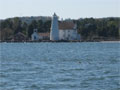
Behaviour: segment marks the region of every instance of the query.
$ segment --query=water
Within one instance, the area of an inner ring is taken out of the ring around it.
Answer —
[[[0,43],[0,90],[120,90],[120,43],[115,42],[117,43]]]

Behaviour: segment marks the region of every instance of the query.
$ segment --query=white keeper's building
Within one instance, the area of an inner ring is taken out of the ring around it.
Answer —
[[[51,28],[50,35],[50,40],[54,41],[61,40],[80,40],[80,34],[78,34],[77,29],[77,25],[72,22],[74,21],[60,21],[58,24],[58,18],[56,14],[54,14],[52,20]]]

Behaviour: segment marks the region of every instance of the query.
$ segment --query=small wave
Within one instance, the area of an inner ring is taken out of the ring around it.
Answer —
[[[0,73],[0,78],[4,78],[8,76],[7,75],[2,73]]]
[[[34,84],[30,86],[31,88],[36,89],[40,89],[40,87],[38,85]]]

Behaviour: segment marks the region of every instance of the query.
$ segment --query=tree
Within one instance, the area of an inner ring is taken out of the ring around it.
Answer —
[[[17,34],[18,32],[22,32],[23,28],[22,30],[22,21],[17,17],[13,19],[13,26],[14,34]]]
[[[28,36],[30,39],[33,32],[34,27],[31,23],[28,27]]]

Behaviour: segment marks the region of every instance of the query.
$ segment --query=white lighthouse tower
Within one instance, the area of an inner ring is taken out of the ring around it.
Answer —
[[[58,22],[58,18],[56,14],[54,13],[52,20],[51,28],[50,35],[50,40],[55,41],[59,40],[59,35]]]

